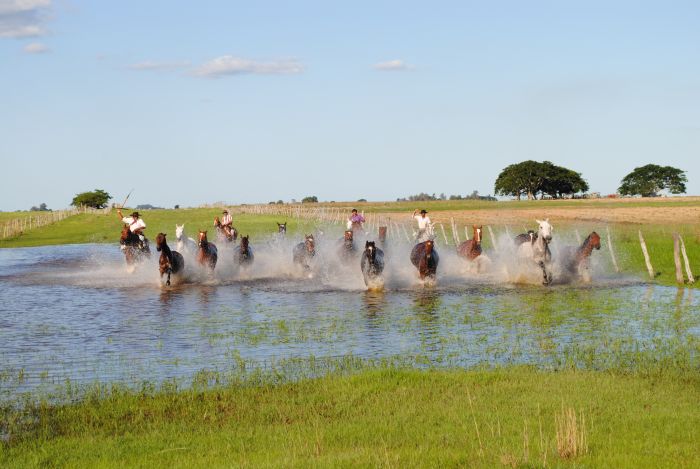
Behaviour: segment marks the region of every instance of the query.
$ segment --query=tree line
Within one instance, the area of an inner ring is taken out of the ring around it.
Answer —
[[[510,165],[503,169],[496,180],[494,188],[496,195],[511,196],[519,200],[524,197],[530,200],[547,197],[557,199],[585,193],[589,190],[589,186],[581,174],[571,169],[556,165],[548,161],[540,162],[528,160],[516,164]],[[673,194],[685,193],[687,179],[683,170],[669,166],[660,166],[651,164],[636,168],[624,177],[618,190],[619,194],[625,196],[634,196],[651,197],[659,195],[664,189]]]

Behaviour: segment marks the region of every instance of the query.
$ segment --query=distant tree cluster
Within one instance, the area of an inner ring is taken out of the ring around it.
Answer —
[[[95,191],[79,193],[72,199],[71,205],[76,207],[85,206],[93,208],[100,209],[107,207],[109,199],[113,198],[108,193],[100,189],[93,190]]]
[[[472,200],[493,201],[498,200],[494,197],[489,195],[485,196],[481,196],[478,191],[474,190],[470,195],[460,196],[462,195],[450,195],[448,200]]]
[[[495,195],[513,196],[520,200],[522,196],[526,196],[530,200],[545,196],[557,199],[588,191],[589,187],[587,183],[578,172],[556,165],[548,161],[540,162],[530,160],[508,166],[500,173],[495,183]]]
[[[680,194],[686,192],[686,186],[687,178],[684,171],[670,166],[662,166],[651,164],[636,168],[630,173],[624,177],[618,190],[619,194],[630,196],[639,195],[643,197],[653,197],[658,195],[661,191],[666,190],[673,194]]]
[[[426,193],[422,192],[418,194],[402,198],[397,198],[396,200],[401,202],[410,201],[425,201],[450,200],[485,200],[494,201],[497,199],[489,195],[487,196],[480,196],[476,190],[469,195],[461,196],[463,195],[450,195],[449,197],[443,193],[439,195]]]
[[[38,207],[34,206],[33,205],[30,209],[30,211],[52,211],[52,210],[47,208],[47,204],[45,203],[41,203]]]
[[[317,203],[318,201],[318,200],[317,196],[306,196],[308,197],[304,197],[301,202],[304,203]]]
[[[154,206],[150,204],[139,204],[141,205],[137,205],[136,208],[138,210],[150,210],[163,209],[163,207]]]

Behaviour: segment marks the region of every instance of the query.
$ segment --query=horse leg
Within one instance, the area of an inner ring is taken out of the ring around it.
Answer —
[[[546,272],[545,262],[540,260],[539,265],[542,269],[543,275],[543,285],[548,285],[551,281],[551,275],[548,275],[547,270]]]
[[[170,286],[171,284],[171,277],[172,269],[173,268],[169,267],[167,269],[167,275],[166,286]]]

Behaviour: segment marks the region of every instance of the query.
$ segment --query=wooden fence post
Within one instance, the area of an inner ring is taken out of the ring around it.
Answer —
[[[468,242],[470,238],[469,237],[468,227],[466,225],[464,228],[465,233],[465,237]]]
[[[449,245],[448,241],[444,227],[444,226],[441,222],[440,224],[441,230],[443,235],[446,246]]]
[[[684,284],[684,279],[682,271],[679,250],[679,237],[678,233],[673,233],[674,247],[674,258],[676,281],[680,284]]]
[[[493,246],[494,251],[497,252],[498,250],[495,237],[492,229],[490,225],[487,225],[488,231],[489,231]]]
[[[679,238],[681,251],[684,261],[686,272],[688,278],[688,282],[692,284],[695,280],[691,270],[684,243],[682,236],[679,233]]]
[[[619,273],[620,271],[616,259],[609,229],[606,225],[606,227],[608,246],[609,250],[615,271]]]
[[[638,231],[639,236],[640,244],[644,257],[646,265],[650,278],[654,280],[654,273],[653,269],[644,239],[641,230]]]

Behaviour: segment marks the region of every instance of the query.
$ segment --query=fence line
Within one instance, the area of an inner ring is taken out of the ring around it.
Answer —
[[[0,222],[0,231],[2,234],[2,239],[12,238],[20,236],[28,231],[55,223],[65,219],[71,216],[83,213],[109,213],[110,209],[95,209],[87,207],[80,207],[71,209],[45,212],[37,212],[29,216],[8,220],[4,222]]]

